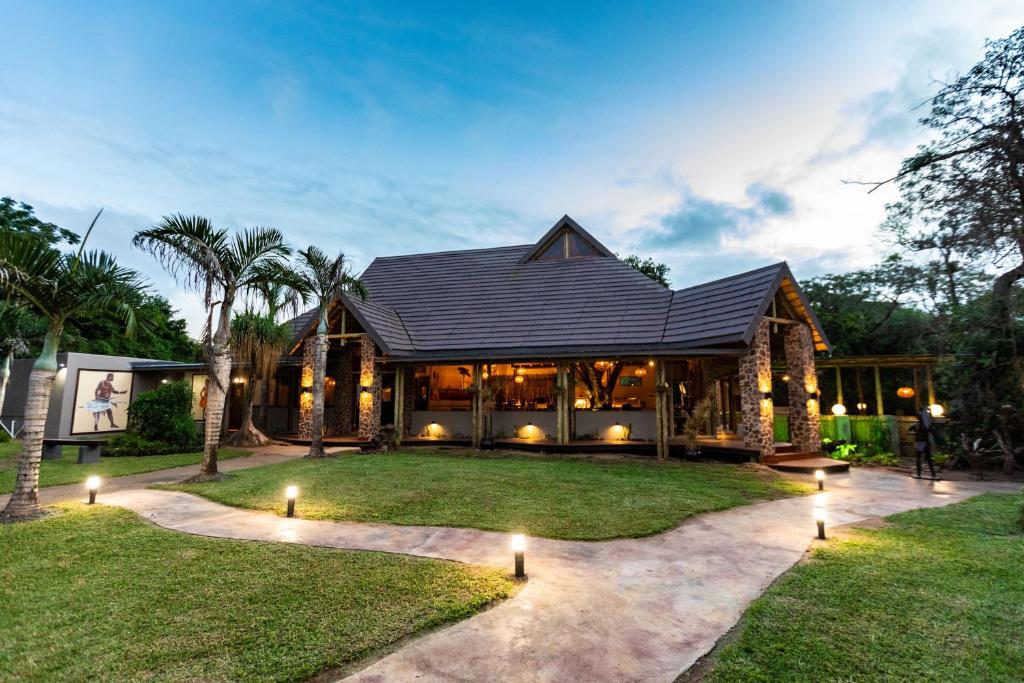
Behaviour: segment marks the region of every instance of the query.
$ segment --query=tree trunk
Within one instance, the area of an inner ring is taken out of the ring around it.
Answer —
[[[6,392],[9,381],[11,370],[11,366],[13,357],[13,353],[7,353],[0,365],[0,413],[2,415]]]
[[[30,375],[25,410],[21,453],[19,458],[14,491],[0,518],[11,520],[31,519],[41,513],[38,496],[39,480],[39,471],[44,433],[50,400],[56,372],[56,353],[61,331],[51,329],[46,333],[43,349],[36,361]]]
[[[200,481],[216,477],[218,473],[217,457],[223,424],[227,393],[231,370],[231,359],[229,353],[230,310],[233,304],[233,296],[225,294],[221,307],[217,329],[212,338],[209,365],[212,376],[208,390],[205,429],[204,455],[199,475],[194,479]]]
[[[258,415],[260,428],[265,431],[268,430],[268,406],[270,398],[270,385],[271,377],[267,376],[261,380],[260,393],[261,401]]]
[[[271,441],[266,435],[255,426],[253,420],[256,392],[251,389],[253,381],[250,377],[243,401],[243,413],[240,428],[229,437],[224,444],[242,447],[256,447],[268,445]]]
[[[325,327],[322,331],[318,329],[314,359],[314,372],[312,392],[313,396],[313,402],[311,420],[311,439],[310,450],[306,457],[322,457],[325,453],[323,443],[324,411],[327,339]]]

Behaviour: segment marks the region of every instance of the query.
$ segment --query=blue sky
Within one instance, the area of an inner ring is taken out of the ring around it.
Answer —
[[[670,264],[676,287],[786,258],[801,278],[869,264],[888,248],[875,233],[890,193],[867,194],[842,179],[885,177],[921,139],[913,109],[944,77],[977,61],[986,37],[1002,37],[1024,22],[1024,7],[1017,2],[808,2],[491,3],[102,3],[5,2],[5,45],[0,55],[0,192],[34,204],[42,217],[81,230],[100,206],[106,209],[94,242],[146,271],[199,330],[198,298],[175,288],[150,259],[127,246],[132,232],[171,212],[200,213],[225,226],[275,225],[299,247],[311,243],[350,254],[360,268],[379,255],[533,242],[564,212],[573,216],[615,251],[653,256]]]

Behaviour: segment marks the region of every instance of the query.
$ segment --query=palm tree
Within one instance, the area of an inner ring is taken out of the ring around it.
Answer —
[[[1,414],[9,381],[12,361],[16,355],[27,353],[29,349],[26,339],[26,329],[32,316],[25,307],[13,301],[0,301],[0,412]]]
[[[62,253],[31,234],[0,232],[0,288],[7,297],[18,300],[45,321],[47,326],[42,350],[33,366],[28,385],[21,453],[18,464],[14,493],[0,517],[23,520],[41,513],[38,498],[39,467],[44,429],[57,366],[56,354],[67,321],[89,317],[99,311],[116,311],[124,320],[127,334],[132,334],[137,325],[149,322],[137,317],[147,287],[136,272],[118,265],[111,255],[98,251]],[[88,239],[88,231],[82,243]]]
[[[291,326],[286,323],[279,323],[269,314],[260,314],[250,308],[232,319],[230,343],[234,360],[247,364],[250,369],[250,376],[246,388],[241,427],[225,441],[230,445],[247,447],[267,445],[271,440],[253,424],[253,409],[256,396],[253,385],[258,380],[263,387],[268,387],[277,365],[279,357],[286,351],[292,338]]]
[[[166,216],[156,227],[140,231],[133,238],[133,245],[154,255],[164,268],[187,288],[202,292],[207,310],[207,321],[204,336],[204,355],[211,380],[207,400],[204,454],[200,474],[194,479],[200,481],[218,477],[217,456],[231,366],[229,348],[231,313],[236,297],[254,288],[268,269],[279,265],[292,252],[277,229],[265,227],[250,228],[232,236],[224,229],[216,228],[206,217],[177,215]],[[214,309],[219,307],[216,329],[213,325]]]
[[[311,445],[307,457],[319,457],[324,455],[323,440],[324,410],[324,388],[326,368],[328,317],[332,304],[344,293],[354,293],[365,299],[367,292],[362,282],[351,274],[350,265],[341,252],[333,260],[315,245],[298,252],[297,274],[304,282],[306,288],[317,303],[318,324],[317,329],[316,351],[314,355],[313,404],[311,420]]]
[[[280,319],[282,313],[286,312],[294,315],[298,313],[300,303],[305,304],[308,300],[308,293],[304,289],[304,283],[296,277],[289,269],[281,273],[271,273],[261,282],[256,284],[253,289],[258,293],[267,317],[276,322]],[[263,430],[267,429],[270,381],[274,371],[271,367],[268,373],[260,379],[260,403],[258,423]]]

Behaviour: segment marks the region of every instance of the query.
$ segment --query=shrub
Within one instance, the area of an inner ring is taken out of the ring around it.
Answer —
[[[0,444],[9,442],[12,439],[5,429],[0,428]]]
[[[167,454],[171,453],[182,452],[182,448],[162,441],[150,440],[134,432],[127,432],[115,436],[106,441],[103,447],[102,455],[108,457],[134,457]]]
[[[128,422],[128,435],[134,435],[145,441],[166,444],[178,452],[196,449],[200,439],[197,435],[191,412],[192,391],[189,385],[183,381],[162,384],[156,389],[141,394],[129,407]]]

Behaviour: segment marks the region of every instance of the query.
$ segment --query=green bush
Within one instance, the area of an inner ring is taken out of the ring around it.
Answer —
[[[128,432],[114,436],[103,444],[102,455],[108,457],[133,457],[159,455],[183,452],[182,447],[162,441],[148,439],[134,432]],[[187,451],[196,449],[191,447],[183,449]]]
[[[0,444],[10,442],[11,438],[7,431],[1,428],[0,429]]]
[[[162,384],[156,389],[143,393],[131,403],[128,413],[128,432],[125,436],[133,435],[151,443],[161,443],[170,446],[176,452],[196,450],[201,439],[197,434],[191,411],[192,392],[190,386],[184,381]]]

